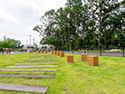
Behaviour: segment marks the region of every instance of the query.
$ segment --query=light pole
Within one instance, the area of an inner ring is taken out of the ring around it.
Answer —
[[[31,35],[29,35],[30,37],[30,52],[31,50]]]
[[[33,38],[33,44],[35,44],[35,38]]]

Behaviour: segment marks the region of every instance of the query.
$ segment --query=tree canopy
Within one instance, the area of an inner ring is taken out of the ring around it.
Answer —
[[[21,44],[20,40],[10,39],[11,38],[6,38],[6,36],[4,36],[3,39],[3,41],[0,41],[0,47],[7,48],[18,48],[16,47],[21,48]]]
[[[46,12],[40,19],[41,19],[41,25],[36,25],[33,29],[33,30],[38,32],[44,38],[42,38],[40,43],[43,44],[50,44],[55,45],[56,48],[60,48],[62,49],[67,48],[67,50],[78,49],[79,46],[84,47],[84,46],[88,46],[92,48],[96,48],[94,47],[97,46],[99,47],[104,45],[106,47],[111,46],[109,45],[121,46],[125,45],[125,1],[119,2],[116,0],[84,0],[84,2],[81,0],[67,0],[67,1],[64,8],[60,7],[56,12],[54,9],[47,11]]]

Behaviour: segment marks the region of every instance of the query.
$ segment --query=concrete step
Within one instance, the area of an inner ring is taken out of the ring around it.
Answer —
[[[28,68],[26,67],[30,68],[34,67],[32,68],[37,67],[58,67],[58,65],[46,65],[42,66],[6,66],[6,68]]]
[[[43,78],[48,77],[54,78],[56,76],[54,75],[35,75],[23,74],[0,74],[0,77],[39,77]]]
[[[14,84],[4,83],[0,83],[0,89],[9,90],[15,90],[19,91],[17,90],[21,91],[32,92],[45,93],[46,93],[49,87],[43,86],[38,86],[28,85]]]

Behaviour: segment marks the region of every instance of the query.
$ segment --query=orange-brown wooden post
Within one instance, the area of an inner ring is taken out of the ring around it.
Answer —
[[[64,52],[62,50],[60,53],[60,57],[64,57]]]
[[[58,51],[56,51],[56,55],[58,55]]]
[[[73,55],[67,55],[66,62],[67,63],[73,63],[74,62],[74,58]]]
[[[43,49],[41,52],[42,53],[44,53]]]
[[[60,51],[57,51],[57,55],[59,56]]]
[[[52,54],[54,54],[54,51],[52,51]]]
[[[47,50],[45,50],[45,53],[47,53]]]
[[[30,53],[32,53],[31,49],[29,52]]]
[[[86,61],[87,59],[87,54],[81,54],[81,61]]]
[[[98,56],[87,56],[87,64],[94,66],[98,65]]]
[[[55,51],[55,56],[57,53],[57,51]]]
[[[55,51],[53,51],[53,54],[55,54]]]
[[[57,55],[60,56],[60,52],[59,50]]]
[[[40,53],[39,49],[37,52]]]

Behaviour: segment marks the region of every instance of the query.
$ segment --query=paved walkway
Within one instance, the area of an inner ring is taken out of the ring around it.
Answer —
[[[33,92],[46,93],[49,87],[41,86],[25,85],[17,84],[1,83],[0,84],[0,89],[13,90],[25,91],[29,92]]]
[[[23,74],[0,74],[0,77],[42,77],[40,78],[50,77],[54,78],[56,76],[54,75],[35,75]]]
[[[39,64],[48,64],[46,65],[51,64],[60,64],[58,63],[16,63],[13,65],[23,65],[36,64],[36,65]]]
[[[58,65],[48,65],[44,66],[6,66],[6,68],[28,68],[26,67],[31,68],[44,67],[58,67]]]
[[[0,69],[2,71],[57,71],[57,69]]]

